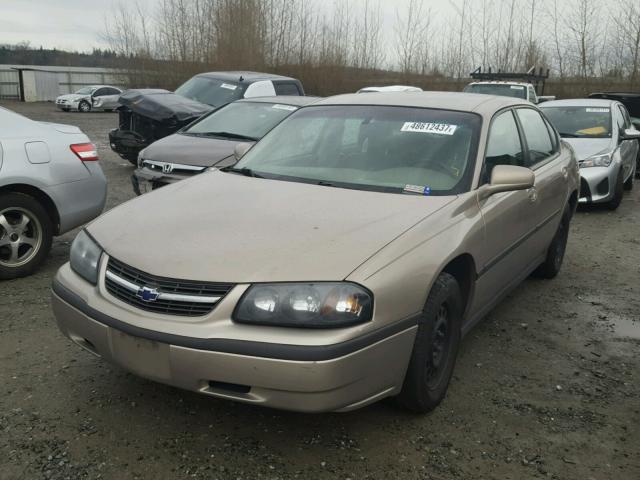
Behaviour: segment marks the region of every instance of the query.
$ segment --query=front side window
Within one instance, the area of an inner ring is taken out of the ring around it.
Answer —
[[[241,159],[236,168],[246,168],[258,175],[273,179],[334,186],[338,187],[398,193],[433,195],[449,195],[469,191],[475,161],[481,118],[472,113],[417,108],[382,106],[343,106],[308,107],[300,110],[279,125]]]
[[[187,81],[175,90],[175,93],[184,97],[215,107],[219,107],[232,102],[243,97],[246,86],[233,82],[220,80],[215,78],[196,76]]]
[[[514,117],[512,111],[506,111],[495,117],[491,125],[488,138],[483,175],[483,182],[489,184],[493,168],[497,165],[504,165],[523,166],[524,162],[523,151],[517,125]]]
[[[531,86],[528,87],[529,95],[529,100],[534,103],[536,103],[537,99],[537,96],[535,91],[533,87]]]
[[[619,110],[624,120],[624,128],[631,128],[631,120],[629,115],[628,112],[624,106],[620,105],[618,105]]]
[[[541,115],[535,110],[528,108],[517,109],[517,114],[519,118],[527,144],[529,156],[525,166],[530,167],[549,157],[555,152],[549,132]]]
[[[493,84],[471,84],[464,88],[464,92],[485,94],[492,95],[512,97],[522,99],[527,99],[527,91],[523,85],[515,85],[495,83]]]
[[[260,139],[270,130],[297,109],[298,107],[288,105],[257,102],[246,102],[242,101],[230,104],[214,112],[186,128],[182,133],[196,135],[217,136],[225,138],[232,138],[252,140]]]
[[[570,138],[611,138],[612,126],[612,118],[610,107],[592,106],[544,106],[540,108],[558,131],[561,137]]]

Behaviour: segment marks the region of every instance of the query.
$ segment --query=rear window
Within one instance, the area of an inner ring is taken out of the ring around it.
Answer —
[[[471,93],[475,93],[510,97],[522,99],[527,99],[527,93],[525,87],[521,85],[497,84],[471,84],[464,87],[464,92]]]

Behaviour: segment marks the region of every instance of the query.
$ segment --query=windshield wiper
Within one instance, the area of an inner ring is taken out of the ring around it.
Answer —
[[[561,137],[570,138],[580,138],[581,136],[577,134],[561,132],[559,132],[559,134]]]
[[[259,140],[254,137],[249,136],[230,132],[220,131],[222,132],[204,132],[198,133],[198,135],[207,136],[215,136],[234,139],[251,141],[254,142]]]
[[[237,168],[230,166],[231,167],[227,167],[220,169],[221,171],[239,174],[249,177],[258,178],[264,178],[264,177],[258,174],[251,169],[246,167],[242,168]]]

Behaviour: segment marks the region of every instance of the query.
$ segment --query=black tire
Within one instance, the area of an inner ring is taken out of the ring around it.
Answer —
[[[91,104],[85,100],[83,100],[79,103],[78,107],[78,111],[83,113],[87,113],[91,111]]]
[[[631,191],[633,189],[636,172],[632,172],[629,176],[629,178],[624,183],[624,190],[629,191]]]
[[[547,255],[543,263],[533,272],[533,276],[538,278],[551,279],[557,276],[560,271],[566,251],[566,246],[568,238],[570,223],[572,216],[572,208],[568,205],[564,210],[561,221],[549,247],[547,251]]]
[[[461,337],[462,309],[462,299],[459,286],[455,278],[447,273],[442,273],[435,281],[422,312],[410,361],[401,391],[396,400],[402,407],[417,413],[426,413],[437,407],[445,396],[454,368]],[[442,318],[443,311],[446,318]]]
[[[613,197],[606,205],[609,210],[616,210],[620,204],[622,200],[624,191],[624,187],[623,174],[622,169],[621,169],[617,178]]]
[[[53,234],[52,222],[44,208],[37,200],[30,196],[18,193],[0,194],[0,279],[10,279],[30,275],[40,266],[50,251]],[[27,217],[29,221],[24,229],[18,233],[18,222],[22,219],[21,215]],[[17,245],[17,252],[14,257],[13,245]],[[8,233],[7,226],[12,229]],[[12,241],[13,237],[18,240]],[[30,244],[24,243],[29,240]],[[16,227],[15,231],[12,227]]]

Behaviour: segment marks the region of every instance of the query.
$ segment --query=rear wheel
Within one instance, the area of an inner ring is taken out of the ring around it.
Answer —
[[[401,391],[397,398],[398,403],[403,407],[418,413],[425,413],[434,409],[445,397],[448,385],[453,372],[461,336],[462,298],[459,286],[455,278],[447,273],[442,273],[437,279],[429,295],[418,324],[418,329],[410,361]]]
[[[16,193],[10,193],[0,196],[0,279],[10,279],[30,275],[42,263],[51,248],[52,238],[52,226],[51,221],[46,212],[37,200],[29,196]]]
[[[81,112],[86,113],[91,111],[91,105],[86,100],[82,100],[79,104],[78,109]]]
[[[547,255],[544,262],[533,272],[533,276],[540,278],[550,279],[556,277],[561,268],[566,250],[572,210],[570,206],[567,206],[564,211],[559,226],[547,251]]]
[[[614,189],[614,195],[612,199],[606,204],[607,208],[611,210],[616,210],[620,204],[622,200],[624,189],[623,173],[621,169],[618,175]]]

